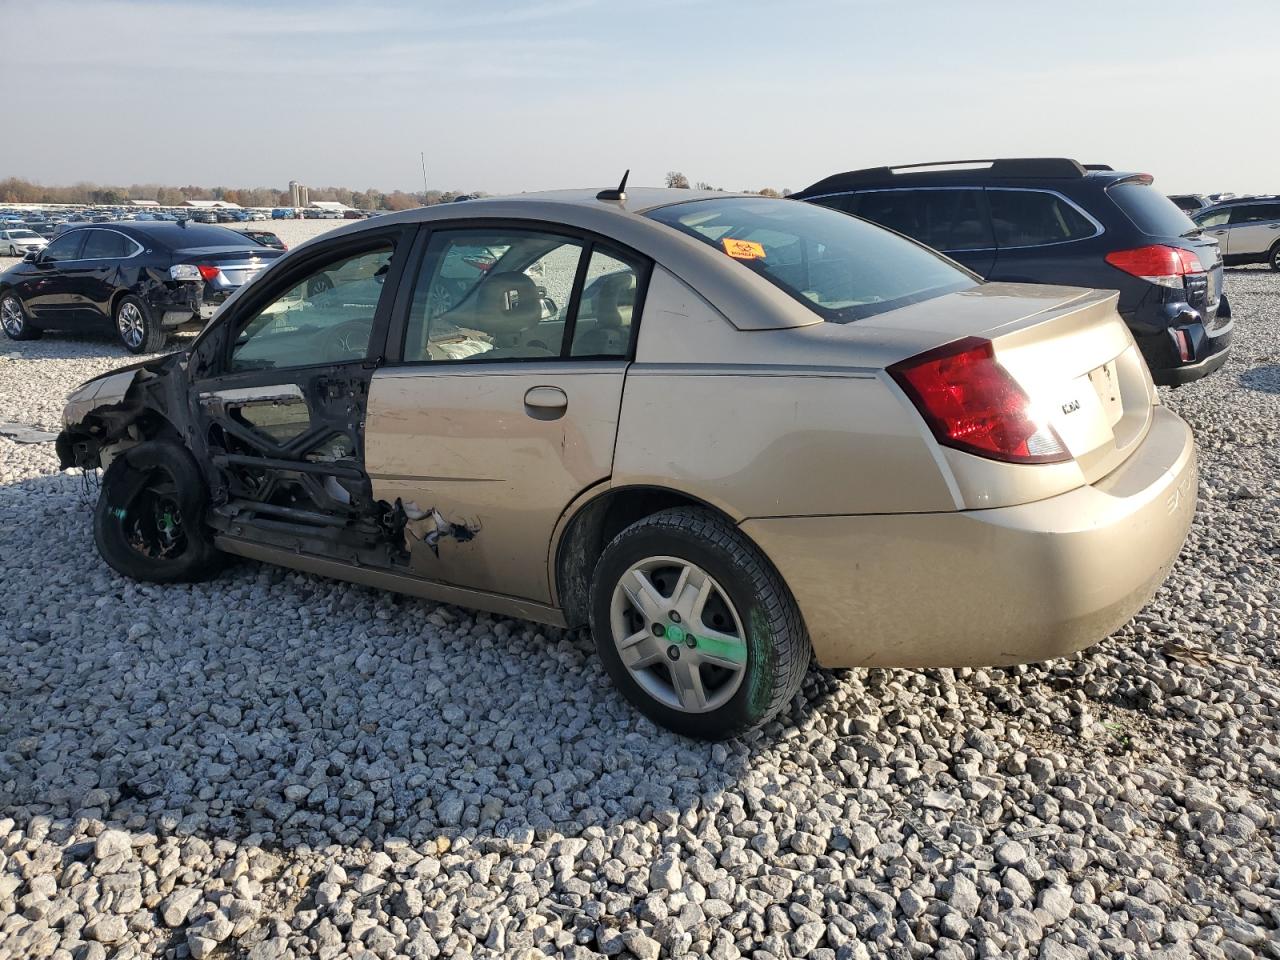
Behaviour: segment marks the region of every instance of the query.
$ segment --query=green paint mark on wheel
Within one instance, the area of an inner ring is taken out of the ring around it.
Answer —
[[[697,648],[706,653],[724,660],[739,664],[745,664],[747,659],[747,649],[744,641],[731,641],[708,637],[694,635]]]

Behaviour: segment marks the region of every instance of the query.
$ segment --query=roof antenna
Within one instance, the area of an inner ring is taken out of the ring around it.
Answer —
[[[603,201],[616,201],[621,202],[626,200],[625,188],[630,171],[627,169],[616,189],[606,189],[597,193],[596,198]]]

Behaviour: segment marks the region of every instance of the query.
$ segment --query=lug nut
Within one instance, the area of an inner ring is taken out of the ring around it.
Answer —
[[[681,618],[680,614],[676,610],[672,610],[669,615],[670,620],[674,623],[681,623]]]
[[[673,645],[667,648],[667,655],[670,660],[677,661],[680,657],[680,647]]]
[[[663,637],[666,631],[664,625],[660,623],[654,623],[651,628],[654,635],[658,637]]]

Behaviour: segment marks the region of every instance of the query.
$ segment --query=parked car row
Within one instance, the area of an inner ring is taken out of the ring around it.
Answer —
[[[1100,640],[1148,601],[1177,555],[1196,509],[1196,456],[1190,428],[1163,404],[1117,306],[1148,319],[1147,302],[1212,305],[1216,245],[1176,229],[1181,214],[1140,175],[1001,163],[987,178],[952,184],[910,173],[845,175],[810,189],[815,203],[687,190],[565,191],[420,208],[337,230],[273,261],[183,351],[94,379],[71,394],[56,447],[63,467],[106,468],[92,527],[101,557],[124,576],[164,583],[209,577],[223,552],[593,633],[599,657],[622,694],[656,722],[689,735],[722,739],[767,721],[797,694],[812,656],[827,667],[1004,665],[1065,655]],[[172,224],[110,228],[168,250],[148,269],[179,281],[246,256]],[[875,212],[995,271],[1035,275],[1043,262],[1084,287],[991,280],[866,216]],[[1004,180],[1013,166],[1024,174],[1016,190]],[[96,228],[65,235],[88,244]]]

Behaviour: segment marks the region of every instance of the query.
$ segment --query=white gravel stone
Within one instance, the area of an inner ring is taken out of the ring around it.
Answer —
[[[295,957],[638,956],[872,958],[1258,957],[1276,954],[1280,893],[1280,463],[1280,274],[1250,269],[1227,271],[1236,327],[1232,359],[1215,376],[1160,396],[1196,429],[1201,476],[1198,518],[1167,583],[1136,617],[1095,648],[1051,663],[1004,669],[812,672],[793,710],[749,739],[711,745],[680,739],[644,722],[609,686],[586,636],[243,562],[207,583],[159,587],[119,579],[95,556],[83,476],[59,472],[52,446],[0,440],[0,578],[5,590],[0,657],[0,956],[91,960],[190,957]],[[55,428],[65,393],[84,378],[130,361],[105,334],[0,344],[0,421]]]

